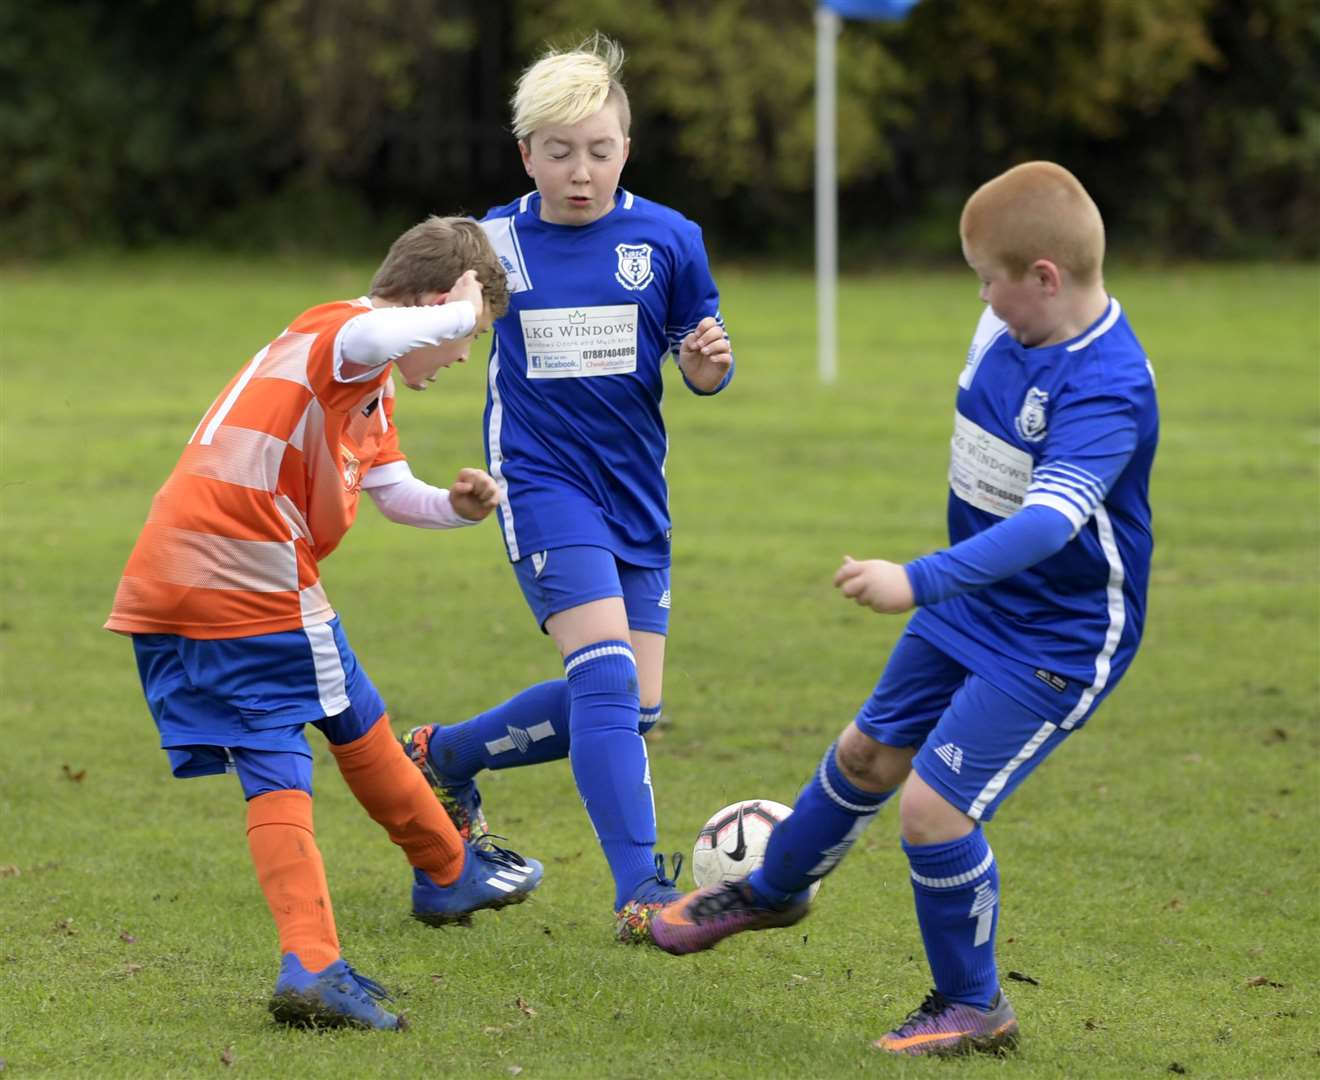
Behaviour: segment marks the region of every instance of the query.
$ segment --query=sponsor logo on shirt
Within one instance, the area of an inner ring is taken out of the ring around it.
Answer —
[[[636,303],[582,308],[524,309],[519,314],[527,360],[527,377],[531,379],[576,378],[636,372],[638,312]]]
[[[625,288],[632,291],[644,290],[654,278],[651,259],[652,247],[648,244],[618,244],[615,249],[618,259],[616,279]]]
[[[1032,477],[1033,464],[1031,455],[1017,446],[998,438],[957,411],[951,447],[949,482],[954,495],[975,507],[1000,517],[1008,517],[1021,509]]]

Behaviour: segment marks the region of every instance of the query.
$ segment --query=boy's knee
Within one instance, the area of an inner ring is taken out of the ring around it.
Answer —
[[[899,786],[909,773],[914,748],[894,747],[879,742],[861,731],[855,723],[849,725],[840,736],[837,744],[836,759],[840,769],[847,780],[863,790],[878,793],[890,791]]]
[[[913,773],[905,787],[900,799],[899,810],[902,837],[910,845],[925,845],[943,843],[958,839],[972,831],[976,824],[966,814],[951,803],[923,780],[919,774]]]

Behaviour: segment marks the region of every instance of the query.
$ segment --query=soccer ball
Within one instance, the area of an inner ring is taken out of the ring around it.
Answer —
[[[694,847],[692,861],[693,878],[698,887],[739,880],[746,877],[762,864],[770,835],[775,825],[793,813],[791,807],[766,798],[736,802],[717,811],[700,830]],[[814,897],[821,883],[815,882],[810,886],[809,898]]]

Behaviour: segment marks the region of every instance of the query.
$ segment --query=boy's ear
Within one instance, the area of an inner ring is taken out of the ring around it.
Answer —
[[[1041,259],[1033,263],[1029,271],[1040,285],[1051,295],[1057,293],[1061,288],[1063,284],[1062,274],[1058,266],[1052,260]]]
[[[424,306],[444,304],[447,300],[448,292],[442,292],[433,291],[422,293],[419,297],[419,304]]]

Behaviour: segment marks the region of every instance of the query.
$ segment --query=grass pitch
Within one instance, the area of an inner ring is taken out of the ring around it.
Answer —
[[[351,799],[317,734],[317,824],[347,958],[395,991],[414,1025],[406,1035],[297,1032],[273,1026],[263,1008],[277,969],[275,935],[247,858],[242,800],[233,777],[173,782],[142,701],[127,641],[98,629],[149,501],[210,400],[233,371],[307,305],[363,291],[372,266],[240,261],[180,254],[0,270],[3,336],[0,852],[0,1069],[17,1076],[829,1077],[851,1075],[1309,1077],[1320,1074],[1320,863],[1315,839],[1320,821],[1320,331],[1315,267],[1111,271],[1110,282],[1150,352],[1159,379],[1164,432],[1153,485],[1157,546],[1146,641],[1132,672],[1091,723],[1034,775],[989,828],[1004,879],[999,961],[1025,1035],[1015,1058],[946,1064],[881,1059],[866,1044],[918,1003],[929,984],[892,808],[884,812],[796,928],[736,938],[711,953],[683,960],[612,943],[609,878],[565,763],[486,775],[482,786],[494,828],[547,865],[545,886],[524,906],[478,917],[473,930],[430,930],[409,919],[407,866]],[[955,381],[979,307],[970,273],[900,273],[844,282],[840,382],[826,389],[816,380],[810,279],[728,271],[720,274],[740,368],[731,392],[707,401],[668,380],[675,557],[666,703],[671,722],[650,745],[662,845],[685,852],[708,813],[734,799],[763,796],[790,803],[822,751],[867,695],[902,624],[841,601],[829,583],[842,554],[906,559],[942,544],[945,467]],[[495,524],[447,535],[393,526],[368,509],[323,573],[352,643],[389,703],[396,726],[460,719],[560,670],[551,643],[536,632],[506,565]],[[479,464],[484,365],[476,361],[399,404],[400,432],[417,474],[443,484],[461,464]]]

